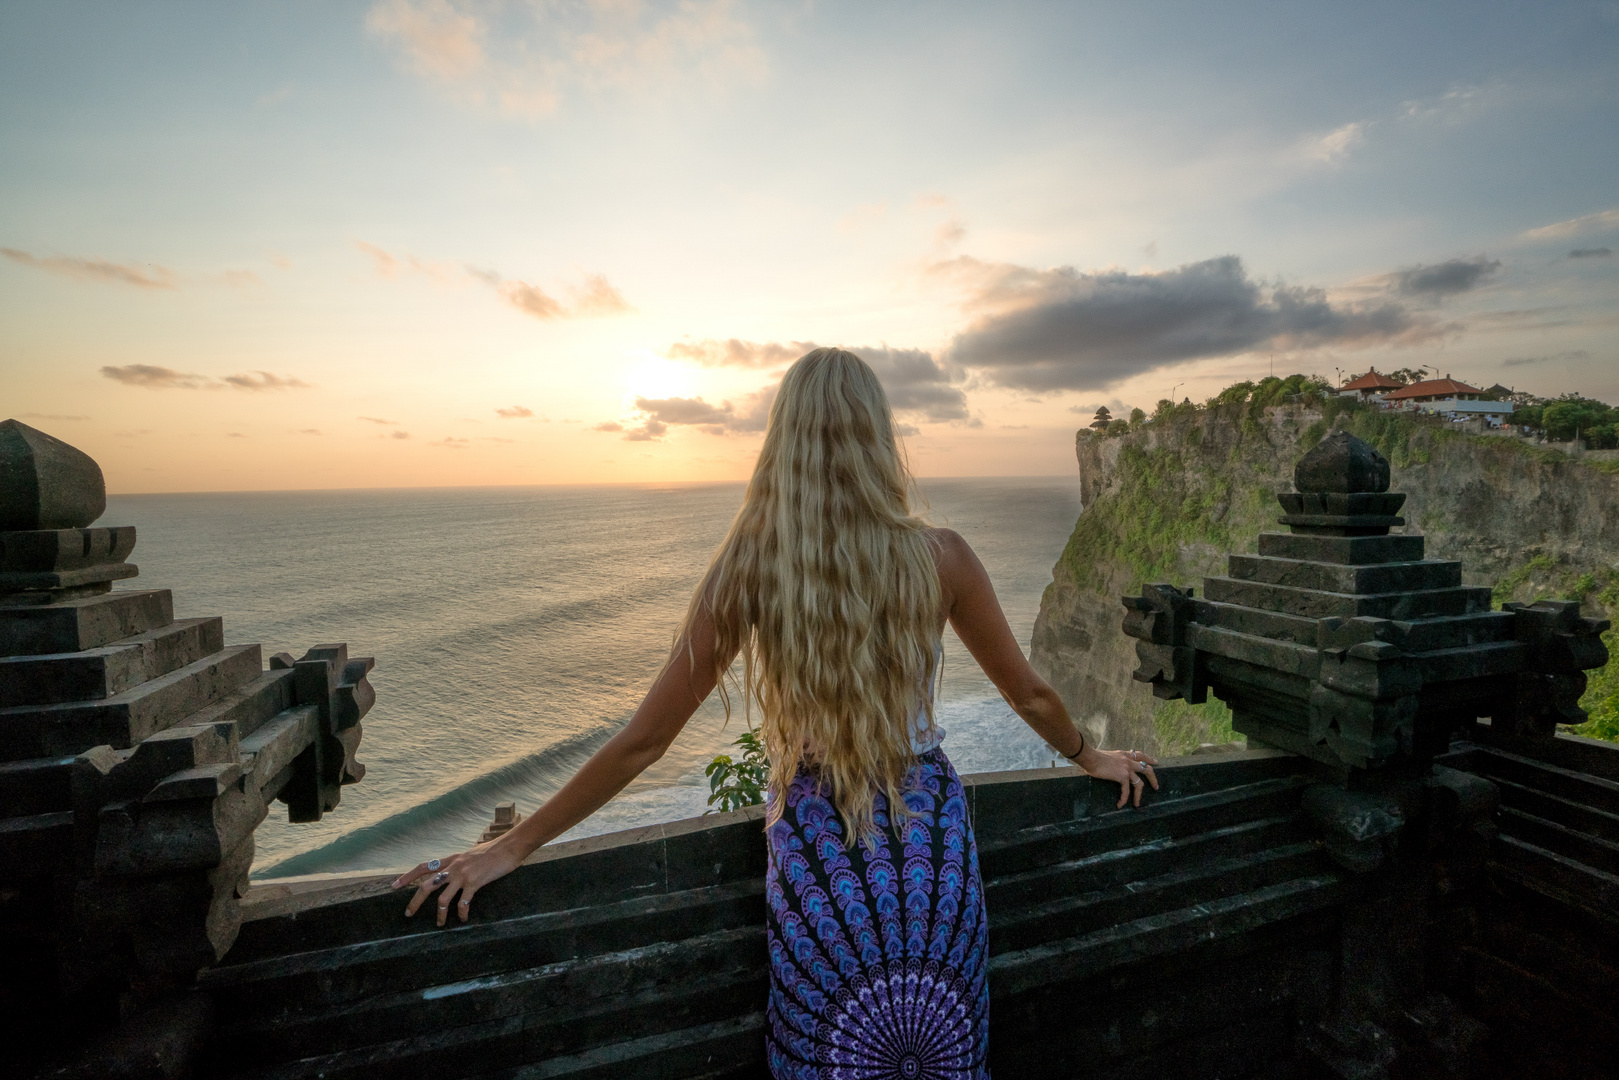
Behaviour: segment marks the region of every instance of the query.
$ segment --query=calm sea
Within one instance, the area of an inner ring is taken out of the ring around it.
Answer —
[[[554,792],[594,749],[626,722],[659,668],[692,590],[740,503],[740,483],[113,496],[103,523],[138,526],[139,586],[173,589],[177,617],[223,615],[228,642],[262,642],[267,654],[347,641],[352,655],[375,655],[377,703],[364,722],[365,781],[343,789],[342,805],[318,824],[291,825],[279,803],[257,834],[256,877],[397,867],[463,849],[478,838],[497,803],[515,800],[524,813]],[[986,563],[1017,638],[1028,643],[1041,594],[1078,513],[1077,479],[929,479],[920,485],[935,522],[961,531]],[[954,636],[947,632],[940,718],[946,749],[961,772],[1051,765],[1051,754],[1002,701]],[[709,789],[702,767],[744,729],[711,699],[698,712],[664,759],[569,836],[582,836],[703,813]]]

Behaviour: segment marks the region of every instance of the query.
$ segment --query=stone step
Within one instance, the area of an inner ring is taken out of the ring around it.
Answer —
[[[1305,839],[1293,818],[1278,815],[1181,835],[1139,838],[1127,844],[1009,874],[985,876],[985,891],[992,918],[1051,900],[1147,879],[1171,872],[1190,858],[1209,864],[1228,858],[1237,858]]]
[[[71,773],[74,756],[59,756],[6,762],[0,762],[0,818],[67,810],[71,808]]]
[[[1052,892],[1053,899],[997,914],[993,899],[985,901],[991,913],[991,950],[996,955],[1030,949],[1049,942],[1102,932],[1124,920],[1139,921],[1159,914],[1253,892],[1284,881],[1332,872],[1330,861],[1314,842],[1290,844],[1206,863],[1201,861],[1149,878],[1142,878],[1068,895]]]
[[[1566,768],[1493,747],[1478,747],[1466,754],[1464,769],[1494,781],[1509,782],[1612,815],[1619,815],[1619,783],[1575,769]]]
[[[1259,534],[1257,541],[1258,555],[1269,557],[1357,565],[1393,562],[1414,562],[1424,559],[1424,536],[1395,534],[1379,536],[1345,537],[1267,532]]]
[[[1239,580],[1227,577],[1205,578],[1204,594],[1208,601],[1278,612],[1304,618],[1353,618],[1363,616],[1399,620],[1407,620],[1433,616],[1452,616],[1490,611],[1491,590],[1480,586],[1465,586],[1410,592],[1356,594],[1311,590]]]
[[[250,1017],[324,1008],[386,992],[472,979],[517,968],[528,968],[628,949],[649,941],[672,940],[746,926],[763,926],[764,916],[762,879],[573,910],[545,913],[487,923],[452,924],[443,931],[421,933],[216,967],[202,973],[199,979],[231,1013]],[[411,893],[402,890],[395,895],[401,912]],[[409,925],[401,914],[397,923],[402,935]]]
[[[245,784],[264,793],[267,800],[274,797],[287,782],[287,776],[283,773],[319,734],[319,708],[313,704],[284,709],[240,741],[241,766]]]
[[[200,660],[101,701],[0,709],[0,761],[79,753],[101,744],[124,750],[156,732],[176,724],[259,676],[262,670],[259,644],[230,646]]]
[[[369,1049],[373,1065],[339,1073],[323,1058],[310,1059],[279,1071],[262,1073],[264,1080],[322,1077],[434,1076],[449,1080],[616,1080],[623,1077],[653,1080],[762,1080],[767,1075],[764,1054],[764,1013],[756,1011],[646,1037],[613,1042],[582,1053],[504,1067],[475,1053],[469,1055],[464,1047],[477,1047],[504,1032],[513,1043],[520,1038],[521,1025],[512,1020],[491,1022],[480,1030],[467,1030],[417,1037]],[[403,1054],[421,1071],[378,1072]],[[431,1062],[436,1068],[424,1068],[423,1062]]]
[[[1619,844],[1619,816],[1530,787],[1495,777],[1494,782],[1500,794],[1502,806],[1538,818],[1553,822],[1577,832],[1588,834],[1612,844]]]
[[[762,832],[763,806],[722,815],[653,825],[609,835],[546,845],[521,867],[479,892],[474,919],[481,924],[550,912],[561,912],[720,885],[763,880],[767,853]],[[243,926],[229,959],[238,963],[293,953],[427,933],[441,934],[429,919],[403,919],[403,894],[390,888],[391,875],[356,880],[321,900],[274,880],[257,882],[242,902]]]
[[[1488,863],[1491,873],[1541,895],[1578,909],[1604,925],[1619,929],[1619,876],[1510,834],[1496,836]]]
[[[382,1067],[368,1051],[380,1044],[398,1045],[428,1030],[443,1035],[461,1031],[474,1037],[457,1041],[482,1072],[502,1059],[512,1065],[590,1052],[620,1041],[649,1037],[746,1013],[764,1000],[767,962],[763,926],[751,926],[525,969],[510,968],[495,975],[414,990],[373,995],[320,1013],[275,1016],[252,1025],[231,1023],[217,1035],[218,1046],[253,1046],[256,1060],[286,1062],[308,1071],[310,1050],[321,1051],[317,1072],[323,1076],[420,1076],[431,1072],[430,1059],[407,1045]],[[248,1075],[289,1075],[283,1068]]]
[[[1481,940],[1476,944],[1483,951],[1523,968],[1555,974],[1555,981],[1571,996],[1595,1004],[1613,1014],[1612,1022],[1619,1023],[1619,941],[1600,933],[1592,935],[1590,926],[1569,927],[1565,910],[1559,906],[1540,904],[1539,918],[1522,919],[1523,912],[1512,912],[1520,918],[1493,918],[1480,922]],[[1557,919],[1559,915],[1565,916],[1557,927],[1544,926],[1543,920]]]
[[[0,707],[35,705],[105,699],[217,652],[224,646],[222,620],[216,617],[175,621],[166,626],[107,645],[81,651],[34,656],[17,656],[0,659]]]
[[[986,880],[1154,841],[1185,837],[1256,819],[1290,815],[1296,811],[1306,780],[1301,777],[1287,777],[1111,812],[1099,816],[1024,830],[1011,836],[979,844],[980,870]]]
[[[1193,601],[1193,608],[1197,624],[1284,642],[1291,642],[1313,648],[1317,645],[1319,633],[1317,619],[1303,617],[1227,603],[1215,603],[1204,598]]]
[[[1503,807],[1498,814],[1498,825],[1503,833],[1612,875],[1619,875],[1619,844],[1548,819],[1511,807]]]
[[[1252,891],[1120,923],[1093,932],[994,956],[989,967],[992,998],[1022,993],[1041,987],[1087,978],[1116,967],[1246,934],[1270,925],[1327,910],[1343,904],[1349,890],[1337,872],[1329,871],[1264,886]]]
[[[1043,903],[1054,897],[1065,897],[1088,891],[1141,880],[1169,872],[1189,860],[1208,865],[1223,859],[1242,856],[1304,839],[1300,827],[1292,817],[1273,817],[1253,820],[1184,837],[1158,839],[1081,858],[1054,863],[1032,870],[984,879],[985,896],[992,918],[1026,905]]]
[[[1233,554],[1229,558],[1228,575],[1233,579],[1340,593],[1379,593],[1449,588],[1461,585],[1461,563],[1457,561],[1418,561],[1352,565],[1250,555]]]
[[[74,854],[72,841],[74,814],[69,810],[58,812],[0,819],[0,865],[22,877],[37,877],[69,868]]]
[[[0,606],[0,657],[64,653],[100,647],[168,625],[173,619],[172,593],[168,590],[118,591],[38,606]]]

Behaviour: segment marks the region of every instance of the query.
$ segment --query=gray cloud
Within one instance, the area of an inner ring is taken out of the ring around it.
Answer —
[[[1600,258],[1611,258],[1613,254],[1612,249],[1607,247],[1574,249],[1569,252],[1568,258],[1573,259]]]
[[[261,371],[231,375],[216,379],[193,373],[186,373],[158,365],[130,364],[119,366],[104,366],[100,369],[103,376],[123,384],[151,389],[222,389],[227,387],[240,390],[255,391],[311,388],[311,384],[291,376],[278,376],[272,373]]]
[[[46,272],[77,279],[123,284],[150,289],[171,290],[177,288],[177,276],[173,270],[153,264],[138,264],[116,263],[104,259],[63,256],[36,256],[28,252],[0,246],[0,254],[17,263]]]
[[[389,419],[366,416],[360,416],[358,419],[375,424],[387,426],[395,426],[398,422]]]
[[[1265,288],[1249,279],[1239,257],[1227,255],[1156,274],[1082,273],[1068,267],[1045,271],[965,260],[940,265],[940,270],[967,279],[973,290],[968,308],[989,311],[956,337],[947,355],[952,363],[980,370],[993,383],[1034,392],[1101,389],[1145,371],[1189,360],[1238,354],[1264,348],[1307,349],[1330,345],[1349,347],[1405,341],[1431,335],[1400,303],[1386,300],[1357,305],[1334,305],[1320,289],[1282,286]]]
[[[310,388],[311,384],[290,376],[279,376],[263,371],[258,372],[225,376],[221,381],[233,388],[254,391]]]
[[[664,351],[667,358],[692,362],[707,367],[772,368],[784,367],[816,347],[813,342],[796,341],[787,343],[759,343],[730,338],[726,339],[706,339],[672,344]]]
[[[1422,265],[1394,274],[1392,280],[1395,292],[1406,296],[1435,298],[1467,292],[1481,285],[1499,271],[1502,262],[1480,255],[1470,258],[1458,258],[1431,265]]]
[[[1545,355],[1510,358],[1502,361],[1503,367],[1527,366],[1555,362],[1584,359],[1588,358],[1590,354],[1585,350],[1575,350]]]
[[[531,418],[534,414],[532,410],[524,406],[519,405],[508,408],[496,408],[496,415],[504,419]]]
[[[104,377],[129,385],[155,389],[195,389],[206,385],[207,381],[203,376],[184,373],[163,366],[140,364],[130,364],[121,366],[103,366],[100,370]]]
[[[929,352],[917,349],[894,349],[883,345],[849,348],[869,364],[880,378],[894,410],[934,421],[963,420],[968,416],[965,394],[951,383],[950,372]],[[675,343],[664,352],[671,359],[687,360],[707,367],[772,368],[785,366],[818,346],[811,341],[757,343],[732,338]]]

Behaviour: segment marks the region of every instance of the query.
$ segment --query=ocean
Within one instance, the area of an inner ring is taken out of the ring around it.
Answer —
[[[173,589],[177,617],[223,615],[227,640],[300,655],[316,643],[347,642],[352,656],[374,656],[377,703],[365,720],[359,758],[369,769],[363,782],[343,788],[342,804],[319,823],[290,825],[279,803],[256,834],[255,878],[404,867],[475,843],[498,802],[515,801],[525,814],[556,790],[589,754],[627,721],[661,665],[693,589],[741,501],[741,483],[630,485],[110,496],[102,523],[137,526],[139,578],[125,586]],[[926,479],[918,484],[933,522],[961,532],[985,563],[1018,640],[1027,646],[1043,590],[1079,511],[1077,478]],[[948,753],[961,773],[1054,765],[1052,752],[1004,703],[948,629],[938,716]],[[740,713],[727,724],[717,698],[710,696],[662,760],[567,837],[584,836],[702,814],[709,791],[703,767],[745,728]]]

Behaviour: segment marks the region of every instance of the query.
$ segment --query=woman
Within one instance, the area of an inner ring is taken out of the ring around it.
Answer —
[[[1089,774],[1121,784],[1120,808],[1156,779],[1146,754],[1098,750],[1073,727],[1058,696],[1029,666],[1009,629],[984,568],[959,534],[923,525],[907,508],[908,479],[881,384],[863,360],[840,349],[817,349],[794,363],[782,381],[743,505],[690,605],[671,658],[627,726],[602,747],[554,797],[505,835],[460,855],[419,865],[394,885],[419,884],[407,915],[438,891],[437,922],[443,926],[453,902],[463,922],[478,890],[592,813],[660,757],[716,685],[730,710],[723,678],[740,652],[744,709],[758,712],[772,773],[766,820],[768,943],[771,966],[766,1048],[773,1076],[797,1078],[841,1065],[902,1075],[987,1077],[987,925],[974,841],[961,782],[942,750],[932,702],[946,620],[1023,720]]]

